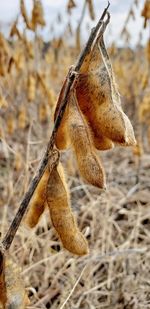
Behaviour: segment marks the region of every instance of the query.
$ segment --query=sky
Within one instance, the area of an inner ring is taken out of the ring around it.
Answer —
[[[84,1],[82,0],[75,0],[77,7],[73,11],[72,15],[68,16],[66,13],[66,6],[67,0],[42,0],[47,26],[41,33],[46,41],[50,40],[54,36],[58,36],[62,34],[64,30],[64,25],[68,23],[70,19],[73,29],[76,29],[81,12]],[[115,41],[121,45],[122,41],[119,37],[126,18],[128,12],[134,0],[110,0],[110,5],[111,21],[108,28],[107,32],[106,39],[109,43]],[[12,23],[16,18],[19,13],[19,0],[0,0],[0,31],[3,31],[7,35],[9,32],[10,27]],[[136,20],[132,21],[128,24],[128,28],[130,29],[132,34],[131,43],[134,46],[138,41],[139,33],[142,28],[143,23],[143,19],[140,15],[141,8],[142,8],[145,0],[139,0],[139,6],[137,9],[134,5],[135,16],[136,14]],[[95,9],[96,16],[96,20],[92,23],[87,12],[85,16],[82,28],[82,36],[85,41],[88,36],[87,25],[88,23],[89,27],[93,27],[101,14],[104,8],[107,4],[107,0],[93,0]],[[32,7],[32,0],[24,0],[28,13],[30,14]],[[148,37],[148,29],[143,30],[143,43]],[[60,12],[62,17],[63,23],[59,24],[57,17]],[[21,19],[19,21],[21,30],[24,26],[24,25]],[[54,31],[52,34],[51,27],[53,25]],[[28,35],[32,37],[31,33]]]

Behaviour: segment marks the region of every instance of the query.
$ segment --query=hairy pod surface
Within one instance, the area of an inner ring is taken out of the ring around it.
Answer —
[[[68,107],[68,103],[65,110],[65,112],[62,119],[58,129],[56,133],[55,140],[56,147],[61,150],[66,149],[70,146],[70,140],[67,123],[68,117],[68,112],[69,114]],[[63,85],[58,99],[57,104],[54,115],[54,120],[56,119],[59,109],[61,101],[63,97],[64,91],[66,84],[66,80],[65,80]]]
[[[49,177],[49,169],[47,168],[44,173],[38,185],[30,202],[28,211],[25,219],[25,223],[31,228],[35,227],[39,221],[40,218],[43,212],[44,212],[46,199],[46,190],[47,184]]]
[[[109,149],[113,147],[113,143],[119,144],[124,146],[128,146],[135,145],[136,141],[135,142],[134,132],[130,121],[123,111],[121,105],[120,97],[117,90],[113,71],[111,65],[103,40],[99,41],[97,40],[91,51],[85,60],[80,72],[79,79],[76,90],[77,94],[77,99],[80,107],[83,113],[88,121],[93,133],[94,142],[97,149],[102,150]]]
[[[58,234],[61,240],[63,245],[66,249],[74,254],[83,255],[88,253],[88,245],[86,240],[82,234],[79,230],[70,206],[70,199],[68,190],[64,175],[63,169],[60,163],[57,168],[56,166],[52,171],[49,178],[47,188],[47,204],[49,208],[52,223]]]
[[[70,138],[76,157],[80,173],[85,181],[95,186],[100,188],[104,188],[106,184],[105,183],[105,175],[103,167],[98,156],[97,156],[95,148],[93,142],[91,133],[88,125],[86,120],[82,114],[78,105],[75,92],[74,90],[71,94],[69,104],[68,131],[69,129]]]

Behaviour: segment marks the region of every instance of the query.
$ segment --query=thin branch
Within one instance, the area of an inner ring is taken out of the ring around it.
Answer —
[[[58,151],[53,150],[55,142],[55,137],[57,130],[59,126],[65,110],[68,100],[71,89],[75,82],[79,71],[87,54],[88,54],[93,43],[100,29],[101,36],[104,32],[103,28],[101,32],[100,26],[105,22],[103,21],[107,13],[110,4],[109,1],[107,6],[104,10],[102,15],[96,26],[91,33],[86,45],[80,55],[76,65],[74,69],[72,67],[69,71],[64,92],[55,122],[53,130],[45,152],[43,158],[37,171],[29,186],[28,190],[24,196],[22,201],[13,221],[12,222],[2,242],[1,246],[4,251],[9,249],[17,231],[23,217],[27,209],[29,203],[40,180],[45,170],[48,163],[49,162],[50,169],[52,169],[56,162],[58,158]]]

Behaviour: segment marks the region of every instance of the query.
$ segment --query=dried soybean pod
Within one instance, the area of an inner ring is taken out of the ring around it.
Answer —
[[[25,309],[28,304],[29,304],[29,300],[24,287],[23,281],[20,274],[20,270],[16,264],[7,256],[3,256],[1,252],[0,253],[0,309]]]
[[[26,24],[27,28],[31,30],[32,28],[31,22],[30,22],[28,17],[27,14],[24,2],[24,0],[21,0],[20,3],[20,7],[22,16]]]
[[[35,227],[39,221],[40,218],[43,212],[44,212],[46,199],[46,189],[49,176],[49,169],[47,168],[44,173],[37,187],[31,200],[29,205],[29,209],[25,218],[25,223],[31,228]]]
[[[99,150],[106,150],[112,148],[114,145],[111,140],[104,136],[100,133],[99,131],[97,135],[96,129],[93,128],[95,124],[92,116],[92,120],[90,119],[91,111],[93,108],[94,103],[92,102],[90,96],[91,92],[93,97],[93,91],[96,93],[94,86],[96,76],[94,72],[93,76],[88,74],[89,66],[92,60],[93,67],[93,71],[97,66],[97,57],[99,57],[99,50],[97,50],[97,56],[94,54],[93,56],[93,50],[90,50],[88,54],[87,54],[80,70],[79,77],[79,81],[77,84],[77,96],[78,102],[82,111],[88,122],[92,132],[93,140],[95,147]],[[69,148],[71,142],[69,136],[68,126],[67,123],[69,115],[69,109],[67,104],[65,112],[60,125],[57,131],[55,141],[57,148],[61,150]],[[54,117],[55,120],[60,106],[66,83],[66,80],[65,80],[58,99]],[[99,99],[104,95],[99,93],[98,93]],[[98,77],[97,86],[99,90],[99,79]]]
[[[114,147],[114,143],[109,139],[103,135],[99,133],[99,135],[97,135],[96,130],[93,129],[93,131],[91,130],[92,131],[93,141],[94,145],[97,150],[106,150],[110,149]]]
[[[57,148],[61,150],[66,149],[70,146],[70,141],[68,129],[67,125],[68,113],[68,103],[67,105],[63,117],[56,133],[55,140],[55,144]],[[66,84],[67,79],[65,79],[64,83],[61,90],[60,94],[58,98],[56,109],[55,108],[54,120],[56,119],[59,109],[60,105],[64,92],[64,91]]]
[[[28,77],[27,84],[27,90],[28,98],[29,102],[31,102],[35,100],[36,92],[36,79],[33,73],[30,73]]]
[[[103,71],[103,65],[102,60],[99,55],[100,53],[95,44],[91,49],[85,59],[80,70],[78,84],[77,82],[76,92],[78,103],[82,112],[87,120],[92,132],[93,140],[95,147],[99,150],[105,150],[113,148],[114,144],[111,140],[103,135],[100,130],[97,130],[97,124],[95,119],[94,119],[96,111],[95,112],[96,106],[96,101],[99,104],[103,103],[104,99],[105,99],[104,94],[100,86],[100,78],[99,76],[101,68]]]
[[[38,25],[43,26],[41,27],[45,26],[44,12],[43,9],[42,4],[40,0],[34,0],[33,3],[34,3],[32,13],[32,18],[31,22],[32,26],[32,29],[35,31]]]
[[[101,125],[101,130],[104,135],[109,138],[113,141],[120,144],[124,146],[131,146],[136,144],[133,128],[129,119],[125,113],[123,111],[121,105],[120,97],[117,90],[114,76],[112,68],[103,39],[101,39],[99,43],[100,50],[104,64],[105,64],[107,75],[108,73],[108,86],[106,87],[107,95],[107,99],[105,103],[103,105],[99,106],[98,120]]]
[[[120,145],[126,146],[135,145],[135,139],[133,129],[131,124],[128,118],[124,113],[122,109],[119,95],[117,90],[113,72],[109,58],[102,38],[97,38],[97,39],[89,55],[88,62],[81,68],[81,72],[79,76],[79,82],[76,89],[77,93],[77,99],[80,107],[87,120],[92,131],[93,135],[94,142],[97,149],[102,150],[108,149],[113,147],[113,143],[122,144]]]
[[[145,17],[144,18],[144,28],[146,28],[147,24],[147,20],[149,20],[150,18],[150,0],[145,0],[144,7],[141,13],[141,16]]]
[[[67,186],[64,175],[63,169],[60,163],[59,163],[58,167],[54,167],[51,173],[48,181],[47,190],[47,204],[49,208],[52,223],[58,234],[61,240],[63,245],[66,249],[74,254],[80,255],[80,256],[88,253],[88,245],[86,240],[78,228],[73,214],[70,205],[70,198]]]
[[[79,169],[82,176],[87,182],[97,187],[101,188],[105,188],[106,184],[105,183],[105,173],[102,165],[98,156],[97,156],[93,142],[92,135],[89,128],[88,124],[85,119],[80,110],[78,104],[75,91],[72,91],[69,102],[69,108],[68,127],[70,138],[76,157]]]

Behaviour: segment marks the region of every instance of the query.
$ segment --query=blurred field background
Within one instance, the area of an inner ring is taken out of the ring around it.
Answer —
[[[121,96],[123,108],[129,117],[133,125],[137,141],[137,146],[133,148],[126,148],[116,147],[112,150],[100,152],[107,175],[107,192],[100,192],[91,186],[85,184],[79,176],[74,157],[71,151],[62,152],[61,159],[65,168],[72,199],[72,208],[76,215],[79,226],[88,240],[90,251],[90,255],[80,258],[72,255],[63,249],[50,221],[49,216],[44,214],[36,229],[29,231],[22,222],[10,251],[12,257],[22,268],[22,273],[31,303],[27,308],[92,309],[104,308],[111,309],[146,309],[150,308],[150,159],[150,2],[142,0],[129,0],[127,9],[123,1],[111,2],[116,8],[115,12],[110,8],[111,15],[122,12],[122,6],[125,6],[123,22],[121,27],[118,19],[117,37],[113,21],[105,35],[108,50],[112,63]],[[34,6],[26,8],[26,2],[21,1],[19,11],[14,19],[10,21],[6,31],[2,21],[0,36],[0,197],[0,226],[1,238],[5,234],[25,193],[39,163],[44,150],[50,136],[53,125],[53,115],[60,89],[70,66],[75,62],[84,43],[90,32],[90,27],[95,24],[107,3],[96,0],[92,1],[61,1],[62,5],[58,10],[55,22],[49,9],[49,17],[41,1],[33,1]],[[45,14],[49,20],[50,28],[44,32],[47,26]],[[64,29],[60,35],[58,28]],[[62,12],[65,12],[65,21]],[[148,8],[144,10],[146,3]]]

